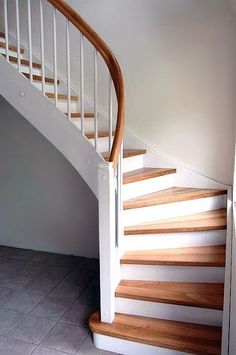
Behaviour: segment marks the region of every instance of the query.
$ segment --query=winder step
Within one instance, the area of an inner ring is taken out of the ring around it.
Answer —
[[[188,266],[225,267],[225,248],[224,244],[219,246],[208,246],[202,247],[182,248],[172,249],[152,250],[130,251],[125,252],[121,259],[121,264],[128,264],[151,265],[167,265],[184,266]]]
[[[98,138],[104,138],[109,137],[109,132],[105,131],[99,131],[98,134]],[[84,135],[89,139],[95,139],[95,133],[93,132],[88,132]],[[115,132],[113,130],[112,134],[114,137]]]
[[[218,230],[222,230],[226,229],[227,223],[227,209],[219,209],[215,210],[181,217],[174,218],[148,223],[132,226],[125,227],[124,234],[126,235],[149,234],[170,233],[193,232],[207,231]]]
[[[123,157],[126,158],[132,157],[135,156],[142,155],[146,154],[146,150],[144,149],[124,149],[123,152]],[[105,152],[101,154],[105,160],[108,160],[110,156],[110,152]]]
[[[9,61],[13,63],[16,63],[17,65],[18,61],[18,57],[9,56]],[[28,66],[30,65],[28,60],[22,59],[20,59],[20,61],[21,65]],[[32,67],[34,68],[41,69],[41,64],[34,62],[32,62]],[[6,54],[0,54],[3,56],[6,58]]]
[[[219,327],[202,325],[176,321],[174,321],[138,316],[122,314],[117,313],[114,320],[111,324],[101,322],[99,313],[95,313],[90,318],[89,325],[93,333],[121,339],[128,341],[151,345],[153,346],[170,349],[193,354],[220,354],[221,350],[221,328]]]
[[[212,189],[192,188],[176,187],[167,189],[138,197],[128,200],[124,202],[124,209],[132,209],[151,206],[171,203],[176,202],[185,201],[222,195],[227,194],[227,190],[217,189]]]
[[[123,184],[126,184],[140,181],[153,178],[162,176],[176,173],[176,169],[166,168],[157,168],[145,167],[140,169],[139,169],[129,172],[123,174]]]
[[[8,49],[11,51],[17,52],[17,47],[12,45],[8,45]],[[2,48],[6,48],[6,46],[5,42],[0,42],[0,47]],[[22,48],[20,48],[20,53],[22,54],[24,53],[24,49]]]
[[[55,82],[53,78],[45,77],[44,76],[45,83],[54,84],[54,82]],[[41,75],[33,75],[33,81],[41,81],[43,80]],[[30,74],[28,73],[22,72],[23,75],[29,79],[30,79]],[[60,83],[58,79],[57,82],[58,85]]]
[[[203,283],[181,282],[151,281],[147,281],[121,280],[115,292],[116,297],[131,299],[154,302],[178,305],[211,309],[223,310],[223,305],[224,283]]]
[[[68,95],[62,94],[57,94],[57,98],[60,100],[66,100],[68,99]],[[55,98],[55,94],[53,93],[48,92],[44,94],[50,99],[54,99]],[[71,95],[70,100],[71,101],[78,101],[78,96],[75,96]]]

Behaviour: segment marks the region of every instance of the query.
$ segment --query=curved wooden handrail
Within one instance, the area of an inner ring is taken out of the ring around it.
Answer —
[[[112,147],[109,159],[109,161],[113,163],[114,169],[117,165],[118,161],[122,143],[124,132],[125,110],[124,82],[122,73],[119,64],[111,50],[103,40],[81,16],[63,0],[46,0],[54,7],[72,23],[87,39],[96,49],[100,54],[106,63],[112,78],[116,94],[118,107],[117,113],[117,117],[115,133]]]

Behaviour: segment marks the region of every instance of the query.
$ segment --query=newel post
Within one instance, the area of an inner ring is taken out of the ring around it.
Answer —
[[[101,322],[111,323],[114,319],[115,315],[115,289],[117,277],[117,267],[116,244],[116,222],[115,199],[115,178],[112,163],[106,162],[98,164],[98,185],[99,207],[99,243],[100,265],[100,285],[101,299],[100,303],[101,309]]]

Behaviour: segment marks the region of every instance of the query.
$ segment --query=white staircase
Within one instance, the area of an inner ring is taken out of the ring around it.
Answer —
[[[177,168],[162,166],[145,166],[145,158],[150,152],[136,146],[132,150],[128,136],[124,136],[124,101],[122,77],[118,64],[109,49],[93,30],[63,1],[48,1],[53,7],[54,69],[50,76],[45,76],[44,65],[44,24],[43,19],[44,1],[40,0],[39,5],[41,24],[41,60],[33,61],[32,44],[30,40],[31,22],[30,1],[27,1],[28,11],[29,48],[20,47],[20,16],[16,17],[16,44],[8,32],[8,10],[7,1],[3,1],[5,27],[0,34],[0,63],[1,77],[4,83],[9,82],[9,88],[1,87],[0,92],[71,161],[98,197],[99,203],[99,233],[101,280],[101,310],[90,317],[90,327],[93,332],[95,345],[99,348],[124,354],[227,354],[229,294],[229,271],[231,230],[227,226],[231,212],[231,191],[221,186],[210,188],[203,185],[192,187],[192,180],[185,186],[176,186]],[[65,51],[67,62],[67,81],[58,80],[56,37],[57,11],[65,17],[67,32],[67,47]],[[72,50],[69,45],[71,23],[81,32],[80,43],[80,58],[81,82],[78,95],[71,86],[70,58]],[[98,81],[98,54],[103,58],[110,71],[109,108],[107,117],[102,117],[97,101]],[[94,47],[94,87],[93,108],[84,98],[84,70],[83,43],[87,39]],[[41,114],[32,115],[32,101]],[[114,116],[113,100],[117,100],[117,110]],[[40,91],[33,91],[32,84]],[[13,77],[17,83],[14,89]],[[12,65],[18,72],[12,70]],[[16,0],[16,13],[18,4]]]

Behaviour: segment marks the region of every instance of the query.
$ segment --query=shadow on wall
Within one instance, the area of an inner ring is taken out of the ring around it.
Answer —
[[[0,244],[17,247],[60,253],[94,257],[98,257],[98,206],[96,198],[82,178],[58,150],[52,145],[5,100],[0,95],[0,159],[1,163],[0,176]]]

